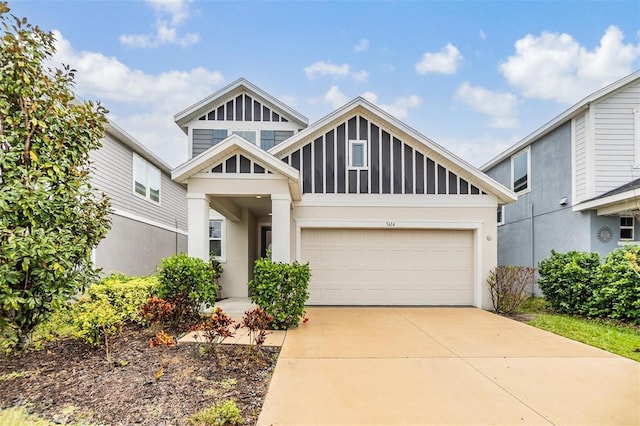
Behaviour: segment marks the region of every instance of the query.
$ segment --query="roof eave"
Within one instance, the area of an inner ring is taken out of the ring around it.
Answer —
[[[145,146],[113,122],[110,119],[105,127],[105,132],[110,134],[130,148],[136,153],[140,155],[162,171],[167,174],[171,173],[171,167]]]

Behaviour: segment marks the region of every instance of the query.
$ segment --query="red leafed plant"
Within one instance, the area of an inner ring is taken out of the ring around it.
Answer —
[[[170,347],[176,345],[176,340],[174,336],[172,336],[161,330],[156,333],[155,337],[151,338],[149,342],[150,342],[150,347],[158,347],[156,346],[165,347]]]
[[[267,334],[268,334],[266,330],[269,329],[273,322],[273,317],[261,308],[259,307],[250,311],[246,311],[241,322],[241,326],[247,328],[251,346],[261,346],[265,342]]]
[[[234,322],[227,314],[223,312],[221,308],[217,307],[212,311],[211,316],[210,316],[196,326],[190,328],[194,331],[198,332],[197,338],[203,337],[215,352],[218,345],[228,338],[234,337],[238,326],[233,326]]]
[[[166,324],[172,321],[175,309],[175,305],[171,302],[158,297],[152,296],[141,309],[141,314],[149,324]]]

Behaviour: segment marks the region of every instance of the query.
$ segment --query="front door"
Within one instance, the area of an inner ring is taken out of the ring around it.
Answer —
[[[260,226],[260,254],[261,258],[267,257],[267,251],[271,249],[271,244],[272,240],[271,235],[271,226]]]

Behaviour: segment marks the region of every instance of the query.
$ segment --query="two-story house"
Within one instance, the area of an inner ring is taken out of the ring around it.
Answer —
[[[131,275],[147,275],[154,272],[161,259],[182,252],[187,252],[187,221],[186,188],[170,179],[171,168],[158,157],[112,122],[108,122],[101,149],[91,153],[92,167],[92,184],[97,190],[106,194],[110,199],[113,212],[110,216],[111,222],[111,230],[94,251],[94,263],[106,273],[119,272]]]
[[[177,114],[174,120],[188,137],[189,160],[172,171],[172,179],[187,186],[188,212],[188,254],[206,259],[212,254],[224,262],[223,297],[247,297],[254,261],[270,250],[273,260],[309,262],[312,271],[309,305],[472,305],[486,308],[492,304],[485,284],[488,273],[497,263],[496,207],[516,200],[513,192],[368,101],[357,98],[309,126],[307,118],[242,78]]]
[[[481,170],[517,193],[517,202],[498,207],[498,263],[504,265],[525,265],[536,266],[542,260],[550,256],[552,248],[560,253],[572,250],[596,252],[603,256],[621,245],[638,243],[640,236],[636,231],[640,201],[640,70],[588,96],[483,166]]]

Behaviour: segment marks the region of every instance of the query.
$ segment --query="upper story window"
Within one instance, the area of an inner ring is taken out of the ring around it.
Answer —
[[[497,208],[497,224],[499,225],[503,225],[504,223],[504,210],[505,206],[503,205],[499,205]]]
[[[161,182],[161,175],[160,170],[145,160],[145,159],[134,153],[133,156],[133,189],[134,193],[147,199],[154,202],[160,202]]]
[[[521,193],[530,190],[530,150],[529,148],[511,157],[512,190],[517,193]]]
[[[349,140],[349,166],[352,168],[367,168],[367,141],[357,140]]]
[[[620,240],[634,240],[634,218],[631,216],[621,216],[620,219]]]
[[[271,130],[261,130],[260,135],[260,145],[262,149],[267,150],[280,143],[292,136],[293,136],[294,132],[293,131]]]
[[[231,133],[236,134],[253,143],[256,144],[256,132],[254,131],[239,131],[235,130]]]

